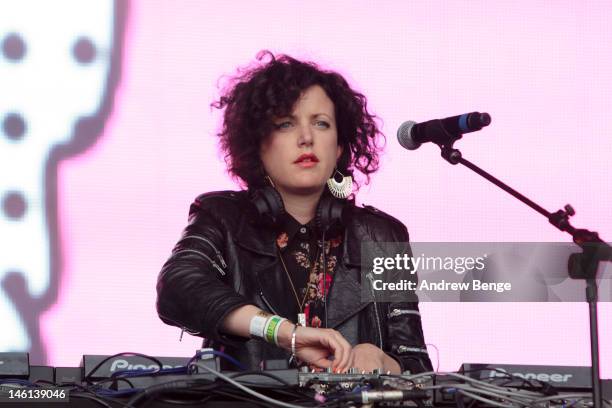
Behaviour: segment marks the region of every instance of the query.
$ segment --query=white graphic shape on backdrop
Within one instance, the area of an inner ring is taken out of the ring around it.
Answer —
[[[0,52],[0,122],[6,122],[7,115],[16,114],[23,118],[24,134],[11,136],[0,131],[0,198],[10,193],[24,204],[22,214],[12,214],[0,210],[0,283],[10,271],[22,274],[31,297],[42,297],[50,287],[50,240],[45,199],[45,171],[57,171],[46,167],[50,153],[56,147],[69,144],[73,140],[74,126],[78,119],[95,113],[100,108],[109,70],[114,18],[112,0],[71,0],[53,1],[13,0],[0,3],[0,44],[4,44],[4,52]],[[0,312],[2,327],[0,334],[0,350],[27,350],[31,344],[25,325],[6,293],[0,293]],[[79,39],[84,39],[82,59],[75,58],[75,45]],[[11,37],[13,41],[7,43],[6,37]]]

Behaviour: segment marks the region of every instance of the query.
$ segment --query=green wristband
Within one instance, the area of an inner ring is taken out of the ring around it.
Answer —
[[[281,327],[282,322],[289,320],[285,318],[281,318],[281,321],[276,325],[273,336],[275,346],[279,346],[278,339],[278,334],[280,330],[280,325]]]
[[[267,325],[266,324],[265,334],[264,332],[265,339],[268,343],[272,343],[275,344],[274,341],[274,332],[276,327],[280,324],[281,320],[282,319],[278,316],[274,316],[269,319],[269,321]]]

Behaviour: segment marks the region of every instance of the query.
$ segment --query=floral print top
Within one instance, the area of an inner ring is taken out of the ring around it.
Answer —
[[[317,229],[312,221],[305,225],[301,224],[291,216],[287,215],[277,236],[276,243],[292,281],[288,286],[293,284],[298,297],[295,301],[298,312],[303,309],[306,319],[306,325],[310,327],[325,327],[325,307],[323,298],[331,288],[338,259],[341,255],[342,231],[337,228],[332,228],[326,233],[325,242],[325,262],[327,266],[327,275],[323,269],[323,250],[322,235]],[[297,315],[291,320],[298,321]]]

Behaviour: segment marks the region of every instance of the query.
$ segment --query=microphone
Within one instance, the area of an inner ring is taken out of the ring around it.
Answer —
[[[399,128],[397,132],[397,137],[400,145],[409,150],[415,150],[423,143],[432,142],[442,146],[454,141],[460,139],[463,134],[480,130],[491,123],[491,118],[488,113],[473,112],[465,114],[441,119],[437,119],[419,123],[412,121],[405,121]]]

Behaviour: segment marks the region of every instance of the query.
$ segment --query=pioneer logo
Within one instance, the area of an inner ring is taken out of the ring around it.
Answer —
[[[522,372],[510,372],[502,368],[498,368],[497,370],[490,370],[487,378],[507,378],[507,374],[527,380],[536,380],[546,382],[564,383],[568,383],[573,376],[573,374],[552,373],[548,373]]]
[[[148,365],[142,364],[132,364],[128,361],[124,359],[118,359],[114,360],[110,368],[111,373],[118,371],[129,370],[155,370],[159,368],[159,365],[155,364]],[[165,369],[183,367],[185,366],[179,365],[174,366],[165,364],[162,367]]]

